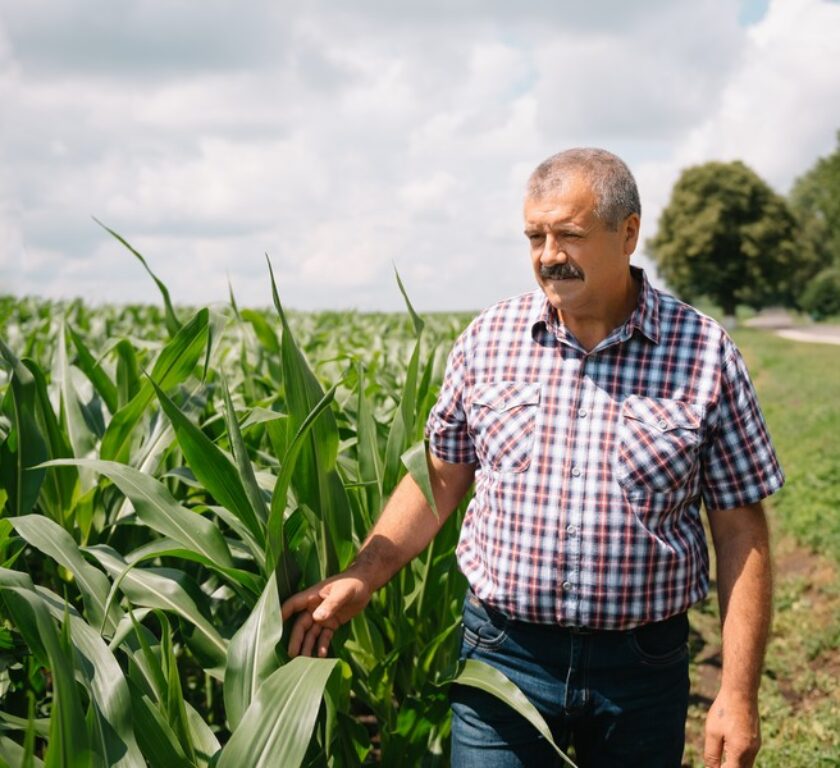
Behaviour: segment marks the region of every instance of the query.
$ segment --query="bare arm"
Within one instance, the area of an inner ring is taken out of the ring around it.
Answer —
[[[289,639],[290,656],[311,655],[314,651],[325,657],[334,630],[364,609],[373,593],[385,584],[405,565],[425,548],[437,533],[463,498],[473,481],[475,468],[474,464],[449,464],[428,453],[427,462],[438,515],[434,513],[416,482],[408,475],[400,482],[352,564],[343,572],[287,599],[282,606],[283,622],[300,612]]]
[[[726,754],[726,767],[750,768],[753,764],[760,745],[760,729],[758,709],[758,692],[771,618],[772,602],[772,577],[768,529],[762,505],[758,503],[740,508],[710,512],[709,519],[717,560],[717,578],[722,628],[723,662],[721,688],[711,707],[706,721],[705,762],[707,766],[718,767]]]

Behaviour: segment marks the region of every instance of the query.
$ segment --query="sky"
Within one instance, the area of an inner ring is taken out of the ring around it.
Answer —
[[[743,160],[783,195],[798,175],[835,148],[840,116],[840,3],[835,0],[591,0],[587,3],[562,0],[379,0],[286,2],[215,0],[0,0],[0,294],[84,299],[92,303],[157,302],[160,294],[140,264],[92,219],[97,218],[132,242],[168,286],[175,303],[201,305],[227,300],[229,280],[240,305],[269,306],[271,299],[265,253],[272,259],[282,300],[295,309],[401,310],[404,305],[393,275],[396,266],[418,310],[473,310],[535,287],[521,222],[523,189],[529,173],[545,157],[570,146],[601,146],[623,157],[637,177],[643,206],[642,238],[650,237],[681,168],[710,160]],[[653,272],[641,246],[632,260]]]

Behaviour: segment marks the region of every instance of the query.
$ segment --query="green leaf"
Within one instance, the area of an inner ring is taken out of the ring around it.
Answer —
[[[8,495],[6,505],[12,515],[28,514],[36,503],[45,474],[44,470],[28,471],[47,458],[46,444],[36,424],[35,413],[36,383],[32,374],[0,339],[0,353],[12,370],[10,386],[12,407],[11,417],[12,431],[0,447],[0,480]]]
[[[194,768],[194,764],[187,759],[174,732],[162,713],[133,680],[129,679],[129,685],[138,741],[144,754],[153,768]]]
[[[288,492],[297,459],[305,443],[305,439],[319,415],[328,408],[334,397],[338,385],[334,385],[316,405],[302,424],[291,442],[283,459],[283,463],[272,495],[267,532],[268,545],[267,558],[269,564],[280,564],[285,550],[284,543],[284,518]],[[280,573],[280,599],[287,597],[286,588],[292,584]]]
[[[125,557],[126,561],[133,566],[150,559],[154,559],[162,557],[173,557],[199,563],[222,576],[237,592],[238,596],[249,605],[257,600],[261,592],[264,579],[252,572],[237,568],[224,566],[192,550],[183,548],[170,538],[160,538],[143,545],[129,553]]]
[[[254,472],[240,428],[232,402],[226,380],[222,376],[222,387],[225,404],[225,418],[230,444],[244,489],[256,516],[264,526],[268,516],[265,502]]]
[[[117,387],[96,359],[92,355],[79,334],[71,326],[65,325],[66,329],[76,349],[78,366],[90,381],[96,391],[102,399],[111,414],[115,413],[118,409],[118,394]]]
[[[89,468],[108,477],[130,500],[139,518],[144,524],[179,543],[185,548],[195,552],[225,568],[231,568],[233,564],[230,552],[219,528],[211,521],[182,507],[171,495],[165,485],[156,479],[129,466],[115,462],[90,459],[74,459],[51,462],[46,466],[71,465]]]
[[[407,309],[413,325],[415,336],[419,338],[424,327],[424,322],[415,311],[408,297],[395,264],[394,269],[399,289],[405,301]]]
[[[134,429],[154,397],[154,385],[165,391],[181,383],[192,373],[207,343],[209,336],[209,311],[205,308],[198,311],[194,317],[167,343],[158,356],[149,379],[143,381],[136,395],[113,415],[103,437],[100,449],[100,457],[130,464],[131,456],[131,438]]]
[[[265,533],[263,525],[256,515],[237,471],[225,455],[203,432],[200,428],[193,424],[156,384],[152,384],[163,409],[175,429],[176,438],[194,475],[217,501],[239,518],[256,541],[264,547]]]
[[[263,683],[228,743],[222,749],[217,768],[240,768],[246,764],[250,768],[295,768],[301,765],[307,750],[327,681],[338,660],[298,657],[273,673]]]
[[[114,351],[117,357],[117,368],[116,373],[117,383],[118,409],[123,407],[135,397],[141,387],[140,372],[134,348],[127,339],[121,339],[114,347]],[[113,415],[117,411],[112,411]]]
[[[424,441],[420,441],[414,445],[402,454],[401,459],[406,468],[423,493],[433,512],[438,516],[430,477],[429,475],[426,448]]]
[[[0,735],[0,761],[4,761],[9,768],[15,767],[26,768],[43,768],[44,763],[38,758],[27,754],[25,749],[15,741],[8,737]]]
[[[9,519],[17,533],[29,544],[73,573],[84,603],[87,616],[90,622],[99,628],[105,621],[106,600],[110,586],[106,575],[85,560],[77,544],[70,534],[60,526],[44,516],[33,514]],[[110,612],[107,627],[112,631],[120,617],[120,610],[115,606]]]
[[[53,698],[48,749],[45,764],[48,768],[54,766],[64,768],[89,768],[95,764],[95,758],[87,739],[88,731],[81,700],[74,678],[74,659],[67,651],[41,598],[31,589],[0,582],[3,599],[15,625],[34,654],[47,662],[52,676]]]
[[[98,731],[101,735],[107,765],[116,768],[144,768],[145,762],[135,738],[129,692],[125,677],[119,663],[96,630],[92,627],[73,610],[68,610],[63,600],[53,593],[41,588],[35,588],[54,618],[69,622],[70,634],[77,656],[76,667],[77,675],[83,679],[95,706],[92,711]]]
[[[33,376],[35,383],[35,413],[38,429],[45,438],[48,458],[52,459],[73,457],[73,450],[54,413],[47,389],[45,375],[36,363],[25,358],[22,362]],[[72,467],[47,469],[44,482],[41,488],[40,505],[43,511],[58,523],[64,524],[74,504],[74,499],[79,478],[78,470]]]
[[[182,326],[178,319],[173,307],[167,287],[151,270],[143,256],[130,245],[123,237],[113,230],[108,227],[95,217],[91,218],[110,234],[135,256],[141,263],[147,272],[153,279],[160,291],[164,302],[166,323],[170,336],[175,336]]]
[[[362,483],[368,484],[366,490],[368,518],[366,528],[370,526],[373,518],[378,515],[382,504],[383,490],[383,476],[377,434],[377,425],[373,415],[372,407],[365,393],[365,379],[363,366],[361,361],[358,365],[358,375],[357,428],[357,447],[359,478]]]
[[[249,616],[230,642],[225,673],[224,691],[225,709],[230,729],[236,729],[262,683],[279,665],[279,660],[275,652],[275,647],[282,637],[283,625],[276,578],[270,577],[258,602]]]
[[[57,343],[57,359],[56,366],[60,374],[61,413],[65,430],[73,450],[73,455],[79,458],[84,458],[93,453],[97,440],[97,436],[91,428],[73,381],[71,367],[67,358],[64,326],[63,322],[59,328]],[[80,471],[80,476],[82,491],[85,492],[96,484],[91,472]]]
[[[161,625],[161,661],[165,679],[165,693],[164,710],[167,720],[172,727],[185,753],[191,762],[195,762],[195,751],[192,742],[191,730],[187,717],[185,704],[176,659],[173,648],[171,628],[165,614],[158,613],[158,619]]]
[[[299,501],[318,514],[320,527],[316,534],[320,541],[321,568],[322,576],[331,574],[346,566],[353,557],[352,530],[352,514],[348,498],[336,469],[339,435],[335,418],[331,410],[325,409],[316,420],[300,449],[300,453],[294,465],[293,483]],[[282,324],[281,356],[284,386],[291,430],[297,430],[324,396],[323,389],[295,341],[280,302],[272,269],[269,261],[273,300]]]
[[[120,588],[129,600],[135,605],[164,610],[178,615],[194,628],[197,640],[201,642],[201,647],[210,657],[214,665],[208,672],[220,678],[227,654],[227,643],[199,609],[195,601],[182,584],[188,580],[182,572],[166,568],[135,568],[124,575]],[[102,545],[97,545],[87,549],[112,576],[120,576],[126,569],[127,563],[112,548]]]
[[[474,659],[468,659],[462,662],[459,670],[451,682],[456,684],[467,685],[480,689],[495,696],[513,709],[533,725],[536,730],[541,734],[567,764],[576,768],[575,764],[553,740],[550,728],[538,711],[517,686],[501,672],[488,664]]]
[[[250,309],[243,309],[241,315],[243,319],[250,322],[261,345],[270,352],[274,354],[279,353],[280,349],[276,334],[266,319],[262,314]]]

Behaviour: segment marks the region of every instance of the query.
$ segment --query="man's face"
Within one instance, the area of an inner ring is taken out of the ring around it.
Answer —
[[[575,313],[595,314],[626,298],[629,257],[635,248],[638,237],[639,217],[634,213],[618,225],[617,231],[609,231],[595,214],[596,200],[588,181],[580,174],[568,178],[559,192],[551,193],[539,198],[528,198],[525,202],[525,233],[529,240],[532,263],[537,281],[553,306],[559,311]]]

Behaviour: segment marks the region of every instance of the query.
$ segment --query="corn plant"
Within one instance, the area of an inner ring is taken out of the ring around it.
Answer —
[[[457,668],[460,605],[466,587],[453,558],[463,505],[422,555],[374,596],[367,610],[336,634],[333,659],[287,658],[279,606],[287,595],[347,567],[393,488],[408,471],[431,499],[422,435],[425,416],[436,395],[447,349],[466,317],[419,318],[402,287],[408,318],[350,313],[294,314],[284,308],[268,264],[274,312],[240,309],[231,290],[229,306],[188,309],[173,306],[167,288],[124,238],[108,229],[141,262],[160,289],[164,307],[87,308],[84,304],[0,298],[0,708],[0,764],[19,766],[351,766],[365,763],[446,765],[448,748],[448,685],[453,681],[483,687],[507,700],[551,738],[538,714],[508,681],[474,661]]]

